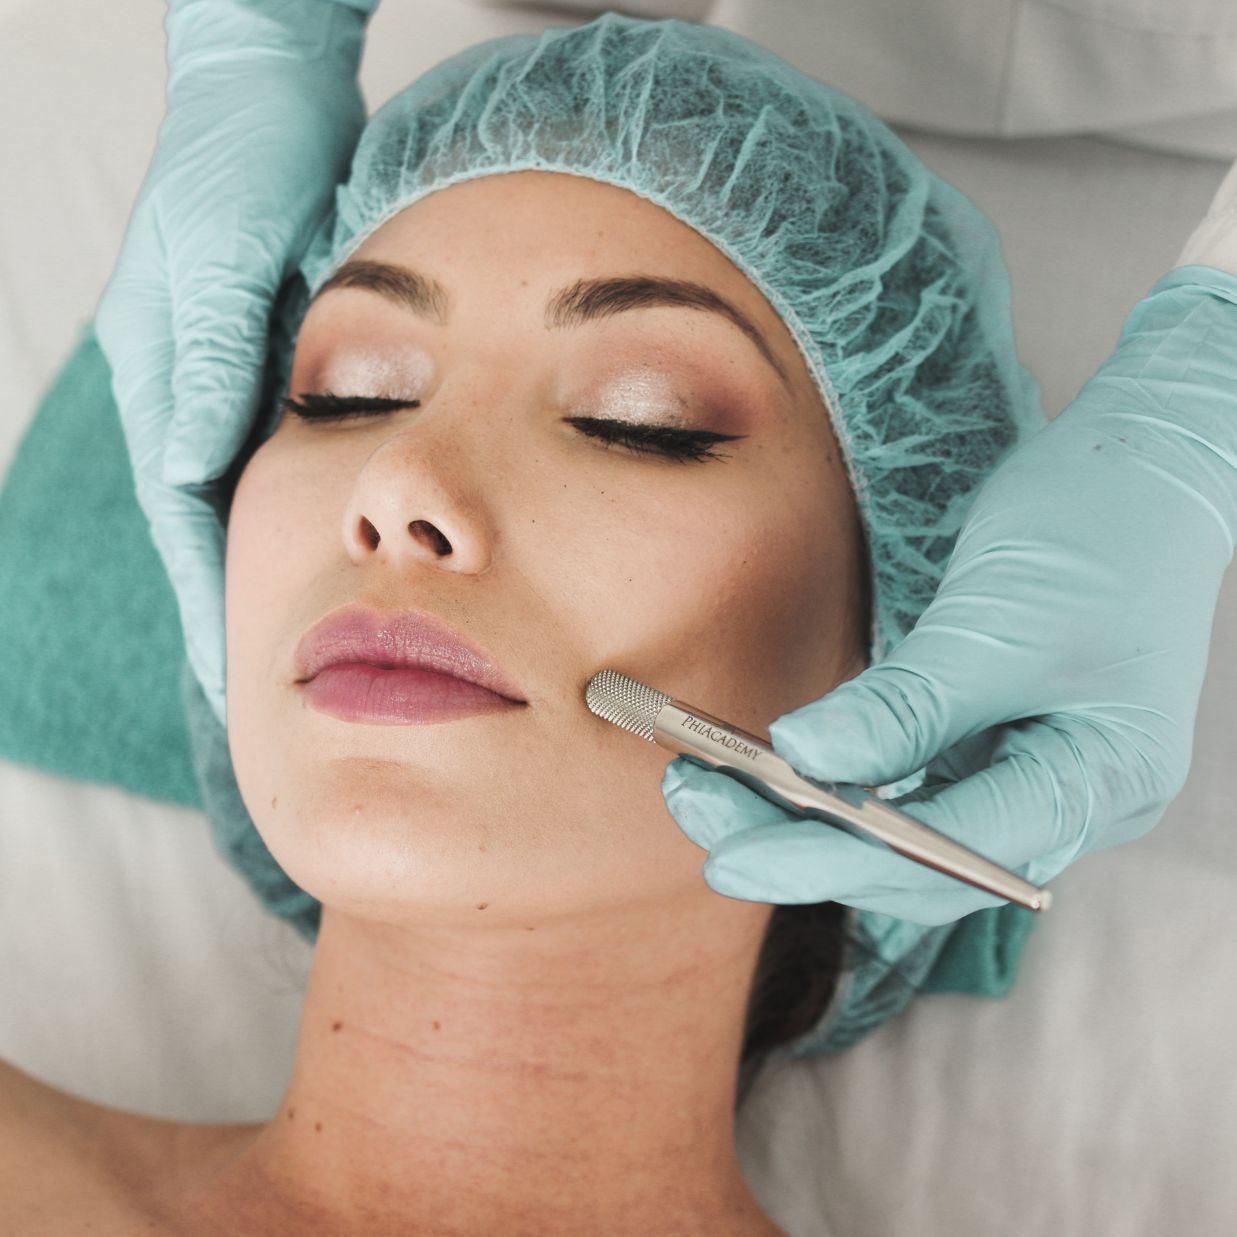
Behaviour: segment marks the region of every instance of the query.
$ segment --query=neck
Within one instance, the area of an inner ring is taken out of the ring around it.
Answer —
[[[744,1184],[735,1156],[733,1106],[746,999],[770,908],[726,900],[703,888],[690,905],[629,907],[618,925],[613,910],[584,921],[434,930],[396,928],[326,909],[313,960],[290,1083],[275,1118],[250,1133],[211,1185],[217,1196],[246,1201],[246,1221],[327,1232],[378,1231],[559,1235],[585,1232],[777,1235]]]

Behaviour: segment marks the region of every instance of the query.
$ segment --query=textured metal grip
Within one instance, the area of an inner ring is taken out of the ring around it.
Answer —
[[[673,699],[669,696],[613,670],[606,669],[596,673],[586,686],[585,701],[590,710],[599,717],[651,742],[655,742],[654,724],[660,710]]]

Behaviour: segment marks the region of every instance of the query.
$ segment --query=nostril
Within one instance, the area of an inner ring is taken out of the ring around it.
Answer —
[[[362,516],[362,533],[369,545],[371,549],[376,549],[381,539],[377,530],[373,524],[366,518]]]
[[[412,521],[408,526],[413,535],[428,542],[436,552],[444,556],[452,552],[451,544],[441,532],[430,522],[423,520]]]

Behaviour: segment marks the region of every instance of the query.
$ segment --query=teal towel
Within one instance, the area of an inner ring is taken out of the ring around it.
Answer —
[[[321,908],[281,871],[258,835],[237,792],[225,735],[188,667],[175,598],[138,503],[106,361],[89,326],[41,404],[0,489],[0,594],[4,635],[0,643],[0,757],[78,780],[115,785],[148,798],[202,808],[209,816],[215,848],[248,882],[264,908],[290,921],[310,941],[315,936]],[[917,965],[909,956],[899,975],[869,976],[874,1025],[904,1006],[914,990],[1000,996],[1009,991],[1034,915],[1016,906],[974,912],[952,927],[924,933]]]
[[[201,807],[179,688],[180,667],[187,662],[176,600],[136,498],[130,462],[110,384],[110,370],[90,326],[86,326],[71,357],[46,394],[13,459],[0,494],[0,591],[3,637],[0,641],[0,757],[76,779],[115,785],[156,800]]]
[[[1037,921],[1036,913],[1013,903],[972,913],[959,922],[959,927],[949,934],[920,991],[936,993],[955,993],[1000,997],[1007,994],[1015,978],[1024,943]]]

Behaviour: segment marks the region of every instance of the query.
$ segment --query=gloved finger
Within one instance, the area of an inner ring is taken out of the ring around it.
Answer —
[[[712,809],[701,813],[713,822],[710,856],[703,869],[705,880],[716,892],[737,899],[786,905],[836,901],[864,910],[878,911],[923,924],[944,924],[972,911],[1001,904],[1002,898],[962,883],[906,858],[876,840],[857,835],[831,823],[783,812],[737,782],[733,793],[725,787],[734,780],[711,771],[686,776],[681,782],[694,787],[675,801],[675,819],[692,815],[691,804],[704,799],[695,789],[704,784],[714,786]],[[952,785],[951,781],[922,786],[892,802],[901,810],[941,794]],[[752,800],[761,800],[773,811],[757,822]],[[918,819],[923,813],[907,811]]]
[[[876,841],[862,839],[826,822],[794,817],[773,828],[754,828],[725,837],[713,850],[703,869],[706,882],[718,893],[737,899],[786,905],[836,901],[861,909],[886,913],[924,925],[947,923],[975,910],[1002,904],[1005,899],[957,881],[916,863]]]
[[[225,686],[226,677],[224,581],[226,535],[215,510],[205,498],[174,487],[161,487],[148,495],[151,536],[164,562],[177,599],[189,664],[218,720],[226,726]]]
[[[1173,749],[1153,743],[1153,735],[1129,723],[1119,727],[1112,717],[1101,722],[1081,714],[1052,714],[1007,725],[993,751],[993,764],[907,809],[908,813],[1008,868],[1018,870],[1035,884],[1049,880],[1098,841],[1107,846],[1137,838],[1152,827],[1180,786],[1173,781]]]
[[[166,442],[165,433],[172,406],[171,377],[175,346],[171,330],[170,302],[165,279],[156,272],[131,271],[114,275],[100,300],[95,317],[96,336],[111,370],[111,383],[135,478],[157,475]]]
[[[921,667],[913,664],[914,647],[908,648],[910,636],[899,649],[898,660],[878,663],[819,699],[772,721],[769,731],[773,748],[800,773],[823,780],[874,786],[892,783],[916,771],[957,737],[952,692],[928,667],[949,662],[929,649]]]
[[[730,776],[721,773],[692,757],[679,756],[669,763],[663,773],[661,788],[669,811],[685,834],[697,845],[716,854],[724,840],[741,834],[762,837],[767,826],[784,825],[802,819],[798,814],[787,811]],[[950,777],[926,780],[924,785],[894,801],[895,806],[921,801],[936,794],[957,779]]]
[[[176,303],[173,320],[175,337],[179,342],[171,379],[175,413],[168,433],[161,477],[171,486],[204,485],[225,473],[241,450],[257,413],[265,365],[271,305],[278,289],[278,272],[268,267],[265,274],[253,272],[258,268],[230,265],[223,254],[218,261],[197,269],[191,287]]]
[[[970,911],[998,904],[1001,899],[945,878],[873,841],[855,837],[839,827],[787,812],[736,780],[683,756],[668,764],[661,783],[668,809],[689,839],[711,852],[703,867],[704,880],[718,893],[743,900],[782,904],[810,903],[835,900],[863,909],[886,910],[896,903],[899,911],[908,904],[908,890],[913,891],[913,913],[901,916],[922,923],[944,923]],[[936,792],[940,787],[921,789],[899,800],[899,804]],[[949,900],[936,893],[943,886]]]
[[[818,779],[873,787],[893,783],[911,774],[978,729],[988,729],[994,720],[970,701],[984,699],[962,675],[969,672],[954,670],[946,682],[930,668],[937,665],[972,666],[975,661],[974,649],[948,647],[933,633],[912,641],[913,631],[898,649],[897,661],[881,662],[835,688],[825,696],[774,720],[768,727],[773,748],[800,773]],[[1014,686],[1002,700],[1013,708],[1021,704]]]
[[[689,839],[704,849],[711,850],[728,834],[749,828],[774,825],[789,819],[789,814],[775,804],[752,791],[734,779],[705,767],[688,757],[680,756],[670,762],[663,773],[661,788],[668,810]]]

